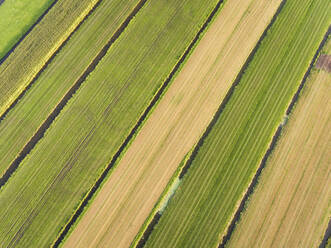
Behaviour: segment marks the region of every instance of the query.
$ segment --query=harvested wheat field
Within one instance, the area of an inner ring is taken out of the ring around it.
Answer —
[[[275,13],[281,1],[246,1],[229,0],[225,5],[187,62],[149,118],[144,126],[99,193],[70,236],[64,246],[69,247],[128,247],[153,208],[174,172],[186,153],[192,148],[204,131],[233,82],[252,49]]]
[[[242,219],[237,225],[228,247],[318,247],[322,239],[331,215],[331,189],[330,185],[331,179],[331,100],[330,96],[331,88],[331,74],[321,70],[312,74],[308,80],[295,108],[271,158],[261,176],[259,184],[250,200],[246,210],[243,214]]]

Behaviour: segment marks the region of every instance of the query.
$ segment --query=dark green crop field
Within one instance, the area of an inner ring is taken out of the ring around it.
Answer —
[[[278,125],[281,123],[291,99],[298,87],[330,23],[331,5],[324,0],[313,0],[299,1],[292,0],[287,2],[257,53],[220,117],[204,142],[187,173],[184,177],[181,185],[160,220],[145,247],[215,247],[221,240],[234,212],[254,175]],[[313,32],[315,35],[306,35]]]

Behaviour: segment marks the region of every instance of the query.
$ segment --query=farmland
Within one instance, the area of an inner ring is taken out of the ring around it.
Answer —
[[[185,247],[189,244],[195,247],[214,247],[220,242],[230,220],[257,168],[279,123],[281,123],[287,107],[303,76],[330,22],[330,5],[323,1],[288,1],[281,12],[241,80],[223,111],[197,153],[179,188],[165,211],[147,243],[146,247]],[[314,36],[307,38],[306,34],[314,31]],[[304,54],[303,51],[312,51]],[[294,10],[297,14],[293,16]],[[315,18],[306,18],[308,16]]]
[[[114,1],[102,3],[71,38],[66,45],[47,68],[42,73],[20,102],[9,112],[4,120],[0,122],[0,155],[0,175],[3,176],[10,166],[15,165],[15,161],[18,157],[20,153],[27,145],[32,138],[49,117],[58,107],[63,98],[73,89],[79,87],[79,81],[82,76],[94,64],[93,60],[98,59],[100,51],[114,36],[114,34],[129,15],[137,4],[138,0],[125,1],[117,0]],[[96,32],[100,34],[97,36],[92,35]],[[106,21],[110,25],[103,25]],[[77,44],[84,44],[80,46]]]
[[[331,74],[322,70],[312,72],[306,84],[281,138],[261,177],[259,184],[250,200],[246,210],[237,226],[228,247],[318,247],[322,239],[323,234],[327,227],[331,211],[330,201],[331,197],[331,190],[329,183],[331,179],[331,155],[329,151],[331,144],[331,102],[330,98],[331,86]]]
[[[8,0],[4,2],[0,1],[0,17],[0,28],[1,32],[0,39],[0,62],[3,57],[20,39],[38,19],[43,13],[55,0],[50,0],[22,1],[14,1]]]
[[[178,165],[184,156],[198,140],[207,126],[240,70],[256,43],[275,13],[281,1],[245,1],[229,0],[224,5],[188,60],[140,131],[136,138],[87,210],[65,243],[63,247],[98,247],[128,247],[148,216]]]
[[[330,92],[331,82],[331,2],[324,0],[113,0],[37,0],[30,3],[25,0],[0,0],[0,247],[63,247],[67,248],[104,247],[166,248],[187,247],[325,247],[331,238],[330,140],[331,118]],[[1,60],[1,46],[8,50]]]
[[[48,245],[53,242],[57,234],[68,219],[83,196],[91,187],[98,176],[110,160],[157,90],[168,76],[178,59],[183,53],[211,11],[216,6],[216,1],[204,1],[205,8],[200,9],[201,1],[173,1],[163,2],[148,2],[138,13],[134,20],[109,50],[106,55],[69,102],[38,144],[21,164],[18,169],[1,191],[0,198],[0,241],[4,246],[13,245],[27,247],[38,247]],[[38,232],[38,236],[32,235]],[[137,51],[136,47],[142,48]]]
[[[76,0],[70,1],[62,0],[58,0],[54,6],[49,11],[13,51],[8,58],[4,60],[0,67],[0,120],[6,111],[15,101],[26,88],[27,88],[53,55],[70,35],[89,12],[96,4],[98,0]],[[23,2],[21,1],[11,1],[14,2]],[[0,11],[4,6],[2,4]]]

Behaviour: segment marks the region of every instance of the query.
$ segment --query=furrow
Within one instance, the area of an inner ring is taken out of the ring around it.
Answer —
[[[329,222],[329,223],[324,235],[322,240],[319,246],[319,248],[326,248],[326,247],[328,243],[329,241],[330,243],[331,233],[331,218]],[[327,248],[329,248],[328,246]]]

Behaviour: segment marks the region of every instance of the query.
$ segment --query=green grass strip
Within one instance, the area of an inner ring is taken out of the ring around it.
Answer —
[[[218,120],[200,148],[192,164],[175,195],[164,212],[145,247],[216,247],[220,241],[244,193],[252,179],[277,127],[281,121],[290,102],[299,85],[320,42],[331,20],[331,7],[329,2],[322,0],[288,0],[280,14],[262,44]]]

